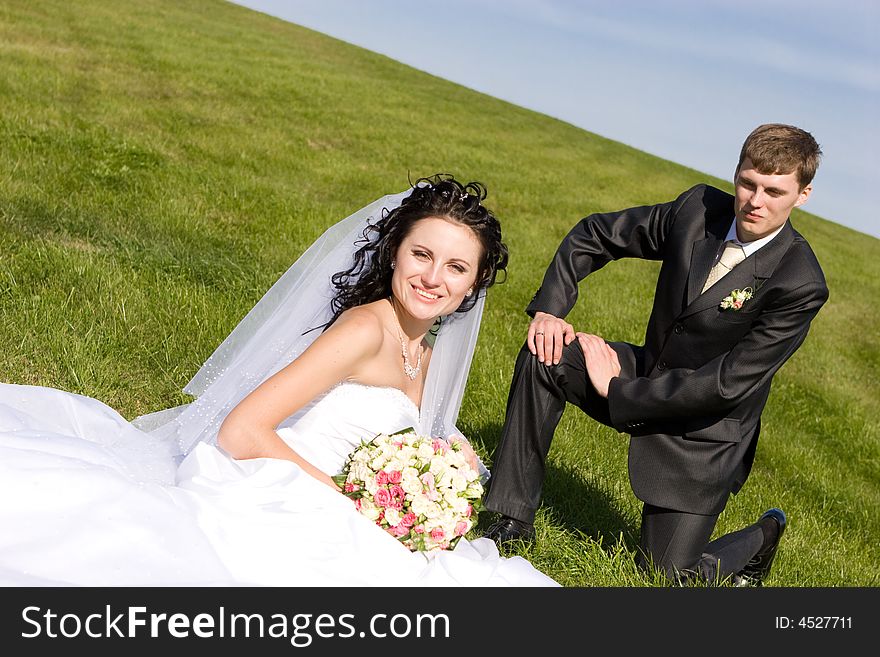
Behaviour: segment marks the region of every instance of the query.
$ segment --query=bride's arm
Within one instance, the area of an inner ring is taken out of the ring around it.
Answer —
[[[246,397],[231,411],[222,424],[218,436],[218,445],[235,459],[267,457],[292,460],[317,479],[337,490],[332,478],[304,459],[280,438],[276,432],[278,425],[313,399],[336,384],[350,377],[361,365],[380,352],[383,327],[376,315],[356,307],[345,313],[294,361],[264,382]]]
[[[460,443],[462,451],[471,467],[479,474],[482,483],[488,480],[490,473],[476,452],[471,445],[469,440],[455,427],[456,433],[449,436],[446,440],[451,444]]]

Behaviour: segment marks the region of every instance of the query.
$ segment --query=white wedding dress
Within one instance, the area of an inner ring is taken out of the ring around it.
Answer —
[[[179,464],[172,446],[132,425],[112,409],[97,400],[49,388],[0,384],[0,584],[11,586],[539,586],[557,585],[523,558],[502,558],[490,539],[461,540],[455,549],[430,556],[411,552],[355,510],[352,501],[312,478],[291,461],[263,458],[236,462],[213,445],[201,441]],[[419,409],[398,389],[341,383],[284,423],[277,433],[306,459],[327,473],[338,474],[351,450],[374,434],[418,426]]]

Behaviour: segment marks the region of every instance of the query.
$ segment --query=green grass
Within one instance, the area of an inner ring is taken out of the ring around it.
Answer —
[[[527,324],[524,311],[561,237],[587,213],[668,200],[696,182],[731,185],[563,123],[430,76],[380,56],[238,6],[212,0],[147,0],[137,3],[14,0],[0,5],[0,356],[3,381],[56,387],[100,398],[129,418],[182,402],[182,386],[270,285],[327,226],[379,196],[406,189],[408,179],[443,171],[486,184],[512,254],[508,281],[492,290],[459,422],[488,462],[498,439],[512,366]],[[877,240],[798,210],[793,224],[811,241],[827,274],[831,295],[804,345],[775,378],[752,478],[719,519],[718,533],[744,526],[772,505],[784,508],[791,518],[769,586],[877,586],[880,551],[878,437],[880,248]],[[517,551],[567,586],[654,586],[662,583],[634,568],[640,505],[630,490],[626,473],[627,438],[569,408],[553,443],[536,545]],[[625,260],[592,275],[570,320],[577,328],[640,344],[651,305],[656,264]]]

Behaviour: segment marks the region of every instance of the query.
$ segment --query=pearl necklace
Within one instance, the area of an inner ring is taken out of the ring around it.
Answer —
[[[390,299],[392,307],[398,326],[398,335],[401,345],[401,352],[403,360],[403,370],[406,376],[411,380],[415,380],[421,371],[422,351],[421,346],[419,346],[417,363],[414,367],[411,365],[406,341],[403,334],[402,329],[396,310],[394,303]]]

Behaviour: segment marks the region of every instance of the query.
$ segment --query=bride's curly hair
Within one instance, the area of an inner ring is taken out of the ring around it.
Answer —
[[[421,178],[412,184],[412,192],[392,211],[383,210],[382,219],[364,229],[361,247],[354,253],[352,267],[332,275],[332,282],[337,291],[331,303],[333,314],[329,327],[345,310],[391,296],[392,263],[400,246],[417,221],[430,217],[440,217],[470,228],[483,246],[483,257],[479,264],[473,294],[465,298],[456,312],[465,312],[473,308],[481,291],[495,284],[499,272],[507,272],[508,250],[502,239],[500,223],[490,210],[481,205],[488,193],[480,182],[460,183],[448,174],[437,174],[430,177]]]

